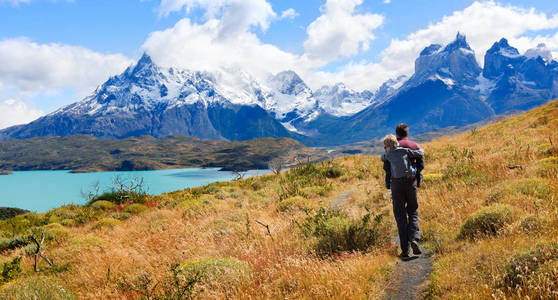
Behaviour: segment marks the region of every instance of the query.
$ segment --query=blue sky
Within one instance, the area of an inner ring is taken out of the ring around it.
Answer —
[[[356,89],[375,89],[384,81],[399,75],[412,73],[413,62],[418,52],[430,43],[448,43],[459,30],[466,34],[481,64],[483,52],[495,41],[504,36],[510,39],[511,44],[523,51],[544,41],[556,57],[558,53],[558,7],[553,0],[534,1],[518,0],[501,1],[427,0],[303,0],[72,0],[0,0],[0,121],[0,128],[27,121],[84,97],[111,75],[117,74],[146,51],[159,63],[193,69],[223,66],[242,69],[259,79],[267,72],[273,73],[285,68],[295,69],[312,88],[341,81]],[[284,11],[292,12],[282,19]]]
[[[141,54],[140,48],[150,32],[171,27],[181,18],[189,16],[196,20],[203,20],[203,10],[196,10],[192,15],[181,12],[175,12],[166,17],[159,17],[157,11],[160,5],[159,1],[119,0],[94,0],[52,1],[44,0],[14,5],[10,1],[0,0],[0,39],[19,37],[27,37],[38,43],[58,43],[83,46],[102,53],[121,53],[133,58]],[[393,38],[400,38],[419,29],[427,27],[431,23],[439,20],[444,16],[468,6],[475,1],[454,0],[450,1],[444,0],[393,0],[388,4],[381,0],[365,0],[358,10],[380,14],[386,16],[386,22],[379,31],[370,51],[362,56],[373,60],[383,48],[387,47]],[[274,10],[280,12],[293,7],[299,15],[293,20],[288,20],[273,23],[266,32],[255,31],[263,41],[276,45],[284,50],[297,53],[303,53],[302,44],[306,37],[306,27],[320,15],[320,7],[326,2],[322,0],[276,0],[270,1]],[[553,0],[523,1],[506,1],[504,3],[526,8],[534,7],[541,11],[551,15],[558,13],[558,6]]]

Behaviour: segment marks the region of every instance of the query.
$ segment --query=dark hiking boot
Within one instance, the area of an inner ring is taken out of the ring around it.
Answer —
[[[410,243],[410,245],[412,249],[414,255],[418,255],[422,254],[422,250],[421,252],[419,245],[416,240],[412,240]]]
[[[407,261],[411,259],[411,258],[408,253],[402,252],[404,253],[399,254],[398,257],[403,261]]]

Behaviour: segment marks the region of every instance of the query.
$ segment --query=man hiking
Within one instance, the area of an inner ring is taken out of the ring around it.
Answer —
[[[381,158],[384,163],[384,168],[389,175],[389,179],[386,175],[386,188],[391,189],[392,202],[394,215],[396,220],[402,253],[399,256],[404,260],[409,258],[409,247],[413,249],[413,254],[418,255],[422,253],[420,249],[417,241],[420,237],[418,212],[417,183],[416,177],[417,173],[417,168],[413,166],[412,160],[422,158],[424,151],[417,146],[417,149],[412,149],[400,147],[399,143],[394,135],[390,134],[382,139],[385,151]]]
[[[396,131],[396,137],[399,143],[399,147],[408,148],[413,150],[417,150],[420,148],[418,144],[412,141],[408,140],[409,132],[408,125],[404,123],[400,123],[396,128],[395,133]],[[422,173],[421,173],[424,168],[424,161],[422,157],[420,158],[411,160],[413,164],[417,171],[416,180],[417,178],[417,187],[420,187],[423,177]]]

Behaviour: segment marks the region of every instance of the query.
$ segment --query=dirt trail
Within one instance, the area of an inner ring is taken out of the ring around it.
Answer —
[[[403,300],[424,299],[424,293],[429,283],[429,276],[432,271],[432,262],[429,253],[423,253],[422,255],[414,257],[410,260],[406,261],[398,261],[394,269],[393,276],[387,291],[387,299]],[[329,204],[329,208],[335,210],[339,210],[345,207],[351,196],[357,189],[357,185],[349,190],[340,194],[331,200]],[[392,243],[399,248],[399,238],[396,236],[392,236]]]
[[[407,261],[398,261],[394,269],[392,280],[388,288],[387,299],[405,300],[418,299],[423,299],[425,291],[429,283],[429,277],[432,270],[432,263],[430,255],[421,247],[424,252],[420,256],[412,257],[412,259]],[[395,245],[399,246],[399,238],[395,235],[392,239],[392,241]]]
[[[336,210],[341,210],[346,205],[350,198],[353,193],[357,191],[357,186],[354,186],[349,190],[340,194],[330,201],[329,205],[329,209]]]

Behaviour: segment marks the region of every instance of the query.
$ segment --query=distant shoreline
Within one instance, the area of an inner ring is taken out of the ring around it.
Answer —
[[[0,170],[0,175],[11,175],[13,174],[12,171],[2,170]]]
[[[85,135],[59,137],[45,137],[17,140],[0,141],[0,159],[3,170],[18,171],[45,170],[65,170],[74,173],[90,173],[110,171],[135,171],[158,170],[185,168],[218,168],[222,171],[244,172],[250,170],[260,170],[267,169],[271,160],[278,159],[287,164],[311,158],[314,162],[327,157],[325,152],[311,149],[294,140],[286,138],[264,138],[237,142],[202,140],[197,138],[185,136],[174,136],[156,139],[149,136],[134,137],[120,140],[103,139]]]

